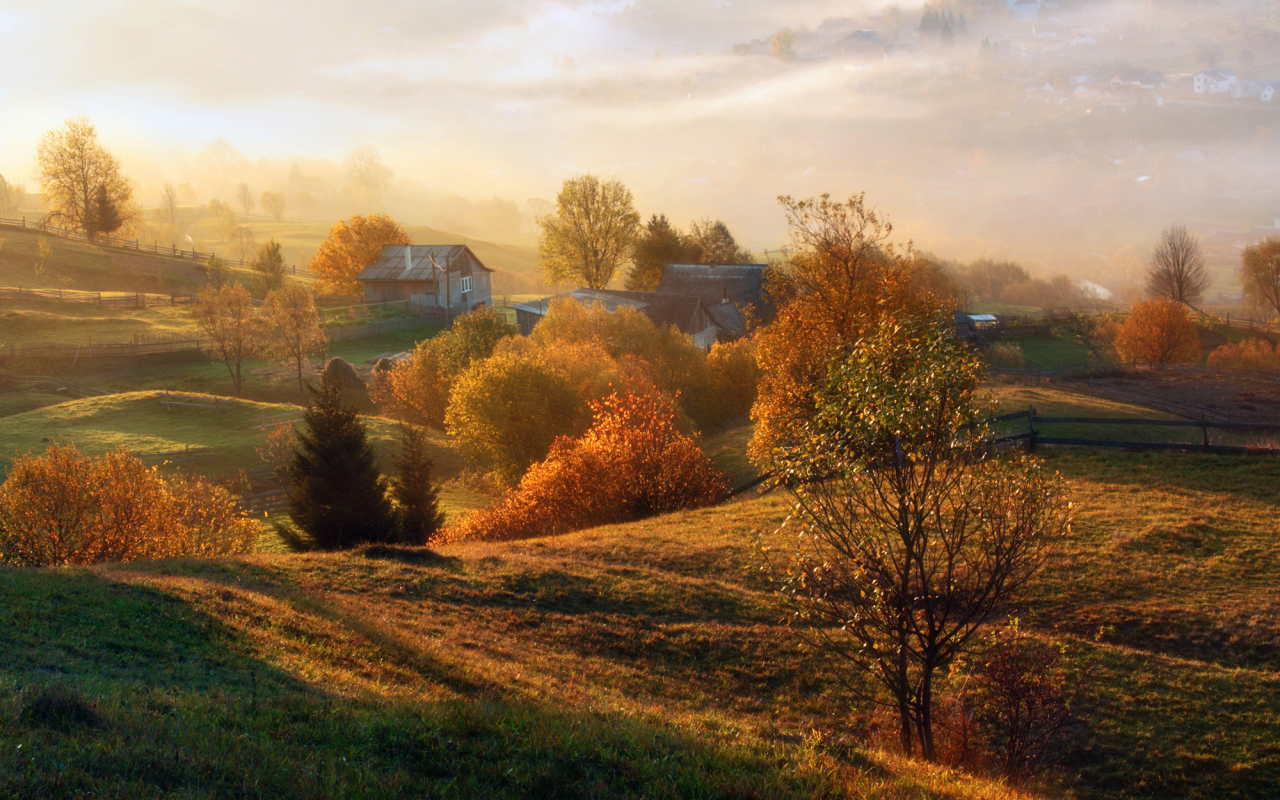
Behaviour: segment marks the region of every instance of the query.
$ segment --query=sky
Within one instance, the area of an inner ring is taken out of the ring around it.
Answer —
[[[781,192],[805,189],[782,181],[743,198],[743,176],[725,177],[771,149],[760,137],[760,122],[797,114],[802,98],[826,92],[831,75],[813,72],[771,75],[696,99],[686,88],[722,85],[739,67],[731,45],[768,35],[784,26],[816,25],[860,5],[812,0],[779,3],[742,0],[593,0],[589,2],[515,2],[510,0],[317,2],[6,2],[0,3],[0,73],[10,77],[0,84],[0,171],[12,181],[35,182],[32,158],[40,133],[73,116],[89,115],[130,176],[143,183],[175,179],[207,142],[224,137],[251,161],[304,156],[338,161],[354,146],[375,145],[399,178],[421,182],[434,191],[468,197],[552,198],[561,180],[584,170],[614,174],[633,186],[641,212],[669,210],[685,216],[737,217],[746,225]],[[802,113],[822,120],[854,110],[819,103]],[[781,231],[775,227],[742,238],[772,241]],[[878,107],[872,113],[912,113]]]

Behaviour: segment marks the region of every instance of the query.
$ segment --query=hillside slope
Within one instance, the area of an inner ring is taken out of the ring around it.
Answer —
[[[0,694],[0,796],[93,793],[104,796],[183,796],[718,797],[1016,798],[988,782],[906,762],[877,749],[879,722],[835,680],[840,667],[796,646],[750,563],[752,530],[770,530],[787,510],[784,496],[771,495],[709,509],[536,541],[445,546],[437,551],[376,547],[349,554],[247,557],[54,570],[0,570]],[[1073,483],[1079,514],[1076,530],[1023,610],[1027,627],[1071,644],[1071,657],[1095,672],[1082,724],[1072,731],[1061,777],[1044,796],[1256,799],[1280,784],[1280,684],[1276,520],[1280,467],[1273,461],[1180,455],[1054,454],[1049,461]],[[92,705],[75,725],[36,702],[46,686],[74,686]]]
[[[44,236],[34,230],[4,225],[0,229],[0,286],[109,292],[145,292],[159,294],[184,294],[196,292],[207,281],[203,266],[193,261],[102,247],[50,235]],[[43,237],[51,253],[47,259],[40,256],[40,242]]]
[[[823,668],[786,637],[755,582],[742,572],[744,531],[779,508],[766,501],[549,540],[496,546],[458,545],[438,553],[379,547],[348,555],[266,556],[45,571],[0,570],[0,611],[13,634],[0,641],[0,695],[12,698],[0,719],[0,794],[36,796],[51,791],[137,797],[173,792],[186,796],[391,797],[784,797],[1007,798],[999,787],[857,748],[846,735],[825,738],[849,707]],[[94,704],[87,724],[66,725],[35,708],[38,686],[72,685]]]

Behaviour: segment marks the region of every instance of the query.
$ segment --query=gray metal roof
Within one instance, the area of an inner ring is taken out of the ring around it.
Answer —
[[[762,305],[766,265],[724,265],[668,264],[658,285],[658,292],[687,295],[697,297],[706,305],[724,302]]]
[[[402,281],[415,282],[432,280],[446,270],[456,272],[466,265],[491,272],[465,245],[389,245],[381,251],[381,260],[361,270],[356,279],[360,281]]]

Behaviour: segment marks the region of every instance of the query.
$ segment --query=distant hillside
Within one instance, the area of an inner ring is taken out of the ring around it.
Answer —
[[[519,273],[537,270],[537,251],[531,247],[497,244],[423,226],[403,226],[406,232],[414,244],[462,244],[468,246],[488,266],[497,270]],[[243,222],[261,243],[273,238],[284,245],[286,257],[291,263],[304,264],[327,236],[333,223],[264,220],[255,218]],[[207,246],[221,253],[225,248],[210,220],[203,220],[192,227],[192,236],[205,242]]]

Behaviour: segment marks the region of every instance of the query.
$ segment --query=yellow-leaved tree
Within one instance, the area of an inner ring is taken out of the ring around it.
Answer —
[[[542,229],[539,241],[539,261],[548,279],[553,282],[574,282],[595,289],[605,289],[621,266],[630,261],[640,229],[640,216],[635,210],[631,192],[618,179],[604,180],[592,174],[566,179],[558,196],[555,213],[538,219]]]
[[[355,215],[334,225],[310,262],[310,269],[319,277],[318,288],[322,295],[360,295],[360,285],[355,279],[361,270],[379,261],[382,249],[389,245],[410,245],[410,239],[397,222],[385,214],[376,213],[367,215]]]
[[[1158,364],[1183,364],[1197,361],[1201,354],[1198,334],[1184,305],[1173,299],[1157,297],[1136,304],[1120,328],[1114,343],[1117,353],[1122,361]]]
[[[101,234],[110,234],[132,222],[139,215],[129,183],[120,170],[119,162],[98,140],[95,126],[86,116],[67,120],[62,127],[47,131],[38,143],[36,161],[40,183],[50,210],[43,219],[84,233],[91,239]]]

